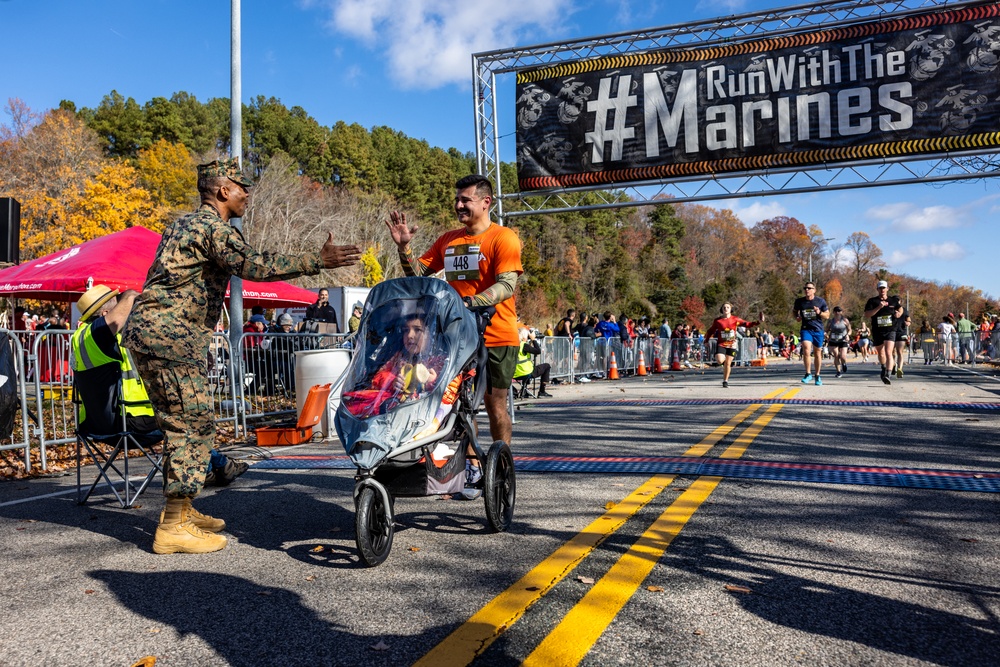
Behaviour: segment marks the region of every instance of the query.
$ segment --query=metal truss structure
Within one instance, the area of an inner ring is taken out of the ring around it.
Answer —
[[[518,193],[502,193],[500,173],[501,164],[497,85],[499,76],[513,78],[520,69],[670,48],[699,48],[734,43],[933,11],[992,3],[997,0],[843,0],[813,4],[805,4],[639,31],[473,54],[473,88],[476,119],[476,153],[479,170],[497,186],[496,214],[500,218],[569,211],[647,205],[671,196],[673,202],[685,202],[801,193],[867,187],[975,179],[1000,176],[1000,155],[994,149],[929,156],[913,156],[810,166],[616,184]],[[583,206],[574,203],[576,193],[595,192],[601,202]],[[518,202],[517,210],[504,211],[504,201]],[[976,156],[992,156],[996,159],[972,159]]]

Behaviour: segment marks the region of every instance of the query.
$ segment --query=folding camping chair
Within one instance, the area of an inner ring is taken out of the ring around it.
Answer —
[[[531,390],[532,387],[536,378],[531,374],[514,378],[514,381],[520,385],[514,389],[514,397],[516,400],[531,399],[535,398],[535,397]]]
[[[148,402],[137,403],[124,401],[121,380],[118,382],[112,415],[106,415],[105,422],[117,424],[119,428],[117,432],[105,434],[92,433],[80,427],[80,408],[82,404],[79,385],[74,377],[73,402],[77,405],[76,414],[77,504],[85,504],[102,480],[114,494],[122,508],[131,508],[138,497],[146,488],[158,472],[162,475],[162,451],[157,451],[153,448],[164,439],[164,434],[158,430],[142,433],[130,431],[127,424],[126,408],[132,405],[149,405]],[[82,458],[85,450],[98,468],[98,474],[84,494],[82,478]],[[141,478],[133,479],[131,475],[131,454],[138,452],[151,465]],[[122,489],[115,488],[120,484]]]

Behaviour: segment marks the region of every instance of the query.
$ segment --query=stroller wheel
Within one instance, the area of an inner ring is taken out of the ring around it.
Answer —
[[[356,543],[362,559],[367,566],[375,566],[381,564],[387,557],[391,549],[394,535],[390,509],[386,507],[383,497],[377,490],[368,486],[363,489],[358,497],[356,516]]]
[[[512,521],[516,496],[516,483],[513,458],[509,446],[499,439],[491,447],[488,453],[484,473],[484,488],[483,493],[486,510],[487,521],[492,532],[502,532],[508,529]]]

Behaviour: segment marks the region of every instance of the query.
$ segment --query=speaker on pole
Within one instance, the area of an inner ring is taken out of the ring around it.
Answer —
[[[9,197],[1,197],[0,202],[0,263],[11,264],[19,264],[20,226],[20,205],[17,200]]]

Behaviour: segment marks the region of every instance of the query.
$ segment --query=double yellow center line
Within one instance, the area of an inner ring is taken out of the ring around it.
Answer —
[[[676,475],[657,475],[648,480],[567,542],[485,606],[414,664],[423,667],[467,666],[513,624],[536,602],[571,572],[584,559],[675,479]],[[646,578],[674,537],[721,481],[720,477],[701,477],[690,485],[590,590],[526,659],[524,665],[575,665],[583,658],[617,614]],[[687,451],[684,456],[701,457],[763,405],[753,403]],[[739,458],[753,440],[783,406],[775,403],[758,417],[723,454],[721,458]],[[772,399],[786,390],[779,389],[764,396]],[[791,398],[799,389],[791,389],[784,398]]]

